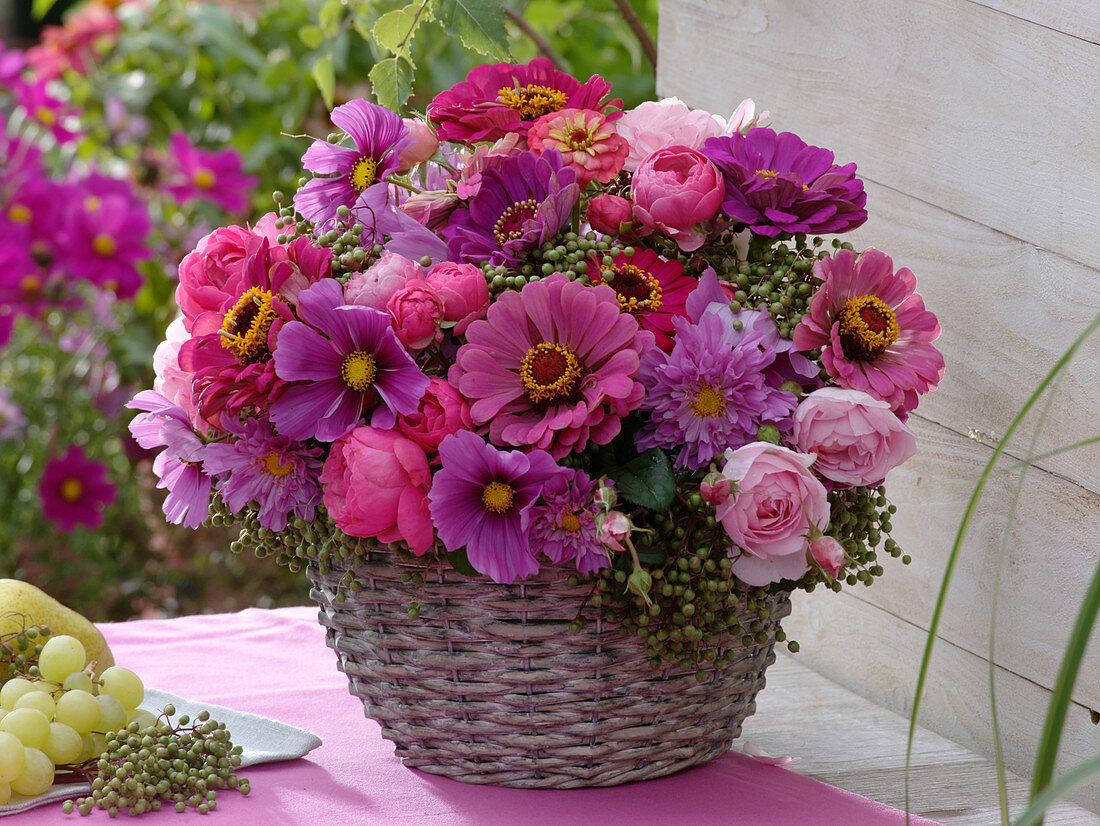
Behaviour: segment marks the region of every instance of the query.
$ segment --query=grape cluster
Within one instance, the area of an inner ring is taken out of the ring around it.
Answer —
[[[15,619],[19,625],[18,629],[0,635],[0,682],[15,676],[36,664],[44,643],[51,633],[49,626],[38,624],[29,624],[26,618],[20,615],[6,615]]]
[[[171,719],[176,709],[169,704],[154,725],[146,726],[134,722],[107,737],[105,751],[95,764],[96,773],[91,776],[92,795],[64,803],[64,812],[88,815],[96,808],[107,811],[111,817],[125,811],[131,816],[158,810],[164,805],[173,805],[177,812],[184,812],[190,807],[204,814],[217,807],[217,791],[228,787],[247,795],[250,791],[249,780],[237,778],[236,770],[241,764],[241,747],[233,745],[225,724],[211,719],[208,711],[200,711],[195,721],[183,714],[173,726]]]

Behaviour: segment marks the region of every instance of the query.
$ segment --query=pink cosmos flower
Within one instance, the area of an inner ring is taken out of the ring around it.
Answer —
[[[204,150],[195,146],[185,132],[177,131],[170,136],[163,188],[183,204],[194,199],[210,200],[228,212],[243,212],[248,208],[251,190],[255,187],[258,178],[244,174],[241,157],[234,149],[227,147],[217,151]]]
[[[797,580],[808,570],[807,553],[811,527],[820,532],[829,524],[830,510],[826,490],[810,470],[814,457],[797,453],[787,448],[764,442],[754,442],[735,450],[727,450],[721,472],[736,488],[736,493],[717,508],[716,514],[727,534],[742,553],[733,560],[733,572],[742,581],[755,587],[783,580]]]
[[[404,286],[391,296],[386,306],[387,311],[392,319],[395,332],[399,341],[411,350],[421,350],[429,345],[442,339],[441,325],[444,317],[444,302],[439,293],[423,278],[408,280]]]
[[[334,442],[321,475],[325,507],[343,532],[351,536],[375,538],[382,542],[404,542],[418,555],[425,553],[434,542],[434,529],[427,496],[432,483],[431,473],[423,448],[394,431],[362,426],[349,432]]]
[[[432,376],[416,413],[400,416],[397,421],[397,427],[405,437],[415,442],[427,453],[432,454],[436,452],[440,443],[446,436],[461,430],[473,430],[473,423],[468,404],[455,387],[444,379]]]
[[[703,243],[707,234],[701,225],[713,218],[722,204],[725,188],[721,174],[706,156],[696,150],[685,147],[671,146],[652,153],[639,165],[632,178],[632,192],[635,218],[648,229],[661,232],[675,240],[681,250],[688,252],[698,249]]]
[[[627,142],[617,133],[613,124],[601,112],[581,109],[564,109],[541,116],[536,120],[528,131],[527,138],[529,148],[539,154],[547,148],[559,149],[563,163],[573,168],[577,175],[577,182],[583,188],[593,179],[605,184],[613,179],[623,167],[629,148]]]
[[[794,346],[801,350],[822,349],[821,362],[839,386],[863,391],[889,404],[902,419],[918,405],[918,396],[935,389],[944,374],[944,356],[931,344],[941,334],[937,317],[926,309],[921,295],[915,292],[916,278],[907,267],[894,272],[892,258],[871,247],[859,254],[851,250],[839,250],[833,257],[820,260],[815,266],[815,275],[823,281],[793,334]]]
[[[427,281],[439,294],[444,300],[444,328],[450,327],[455,335],[462,336],[472,322],[484,317],[490,304],[490,295],[484,273],[478,268],[470,264],[461,264],[450,262],[441,262],[433,267],[425,277]]]
[[[423,278],[423,271],[418,264],[399,254],[387,250],[382,254],[381,258],[365,270],[352,275],[345,285],[345,301],[349,304],[371,307],[384,312],[390,300],[408,281]]]
[[[145,280],[137,264],[151,256],[151,251],[145,244],[152,227],[147,208],[136,196],[129,184],[124,181],[93,173],[79,183],[83,195],[76,201],[67,205],[65,225],[67,245],[65,254],[67,267],[72,275],[85,278],[93,284],[113,291],[121,298],[132,298],[138,291]]]
[[[43,515],[63,530],[70,531],[79,524],[92,529],[99,527],[104,521],[103,510],[114,502],[117,496],[116,487],[107,480],[107,466],[87,457],[82,447],[72,445],[64,454],[49,461],[45,467],[39,487]]]
[[[24,109],[30,119],[48,131],[58,144],[66,144],[74,140],[81,133],[72,128],[79,112],[49,92],[46,80],[40,80],[30,83],[17,79],[13,85],[16,103]]]
[[[875,399],[862,391],[827,386],[812,392],[802,400],[795,414],[793,436],[799,452],[818,456],[813,468],[819,475],[841,486],[879,485],[891,469],[910,458],[916,452],[916,440],[909,428],[898,419],[886,402]]]

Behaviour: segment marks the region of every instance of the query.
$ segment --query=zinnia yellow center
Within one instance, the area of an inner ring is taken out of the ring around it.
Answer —
[[[534,199],[528,199],[524,201],[515,203],[503,212],[494,227],[493,231],[498,243],[502,245],[509,241],[519,238],[523,233],[523,224],[535,216],[538,205]]]
[[[69,477],[64,480],[60,487],[60,491],[62,498],[68,502],[76,502],[80,500],[84,492],[84,485],[78,478]]]
[[[486,508],[494,513],[500,514],[504,513],[513,507],[515,490],[509,485],[503,482],[493,481],[483,489],[482,500]]]
[[[17,223],[25,224],[30,222],[33,216],[31,210],[26,206],[22,204],[13,204],[8,211],[8,215],[11,220]]]
[[[193,173],[192,178],[195,185],[202,189],[210,189],[214,187],[216,183],[216,177],[213,171],[207,168],[200,168]]]
[[[564,513],[561,518],[561,528],[570,532],[575,532],[581,529],[581,522],[578,516],[573,513]]]
[[[353,188],[361,192],[376,181],[377,167],[375,160],[364,155],[357,160],[352,170],[350,177],[350,182]]]
[[[884,301],[876,296],[864,295],[849,300],[843,307],[839,316],[839,336],[847,359],[855,361],[871,361],[881,356],[889,346],[898,338],[900,331],[894,312]]]
[[[268,360],[271,354],[268,344],[268,334],[271,326],[278,315],[273,305],[274,296],[271,292],[258,287],[254,287],[247,290],[226,315],[220,332],[223,347],[230,350],[242,364],[251,364]]]
[[[278,451],[270,451],[264,459],[264,466],[268,473],[280,479],[293,471],[293,463],[289,458],[285,465],[280,461],[280,457]]]
[[[341,366],[341,377],[348,387],[359,392],[365,391],[373,384],[376,377],[377,369],[375,357],[371,354],[361,351],[356,351],[346,356]]]
[[[520,373],[523,387],[528,397],[533,403],[548,405],[571,398],[578,391],[583,372],[578,359],[571,349],[563,345],[547,343],[541,343],[529,349],[523,361]]]
[[[96,254],[102,257],[112,257],[117,251],[117,244],[114,238],[105,234],[96,234],[92,241],[92,247]]]
[[[709,417],[717,415],[725,409],[725,401],[721,393],[714,386],[707,384],[698,389],[691,405],[697,417]]]
[[[610,282],[606,282],[617,294],[621,310],[631,314],[657,310],[662,306],[662,292],[659,280],[649,272],[630,264],[618,264],[610,268],[614,275]]]
[[[512,88],[501,88],[498,93],[498,101],[504,105],[519,112],[523,120],[535,120],[543,115],[563,109],[568,101],[567,95],[562,91],[539,85],[529,85],[524,87]]]

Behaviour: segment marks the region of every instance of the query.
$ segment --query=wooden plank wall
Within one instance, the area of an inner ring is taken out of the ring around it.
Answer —
[[[801,597],[787,628],[802,643],[802,662],[885,706],[907,714],[929,621],[949,550],[971,491],[993,447],[971,433],[1002,434],[1029,394],[1100,308],[1100,10],[1093,0],[844,0],[663,0],[660,11],[658,91],[725,116],[746,96],[771,113],[772,125],[834,151],[839,163],[855,161],[867,184],[870,221],[848,237],[859,248],[875,245],[915,272],[926,303],[941,318],[947,374],[938,392],[924,401],[911,421],[920,441],[920,452],[887,481],[898,510],[894,536],[915,559],[909,568],[888,563],[888,575],[872,588]],[[1029,469],[1017,499],[1017,476],[1000,476],[989,488],[967,541],[948,603],[921,723],[939,733],[990,755],[993,741],[989,705],[989,674],[993,672],[1008,765],[1028,776],[1051,687],[1085,587],[1100,559],[1100,446],[1041,458]],[[1100,342],[1099,335],[1082,350],[1061,383],[1032,450],[1037,455],[1100,433]],[[1064,739],[1062,769],[1100,751],[1100,644],[1093,644],[1080,674]],[[1076,794],[1076,801],[1100,812],[1100,783]],[[1010,447],[1014,457],[1026,456],[1037,416]],[[990,628],[996,637],[990,669]]]

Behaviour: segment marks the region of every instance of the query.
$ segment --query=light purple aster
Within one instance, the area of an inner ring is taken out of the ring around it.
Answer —
[[[679,467],[701,468],[727,449],[735,449],[755,440],[761,424],[774,424],[782,430],[789,428],[797,401],[795,395],[776,388],[765,373],[776,357],[775,342],[768,329],[736,329],[736,317],[725,304],[711,304],[695,324],[682,317],[674,318],[676,344],[670,354],[657,349],[644,356],[637,377],[648,389],[640,410],[650,413],[649,420],[636,432],[636,445],[642,450],[655,447],[680,450],[674,463]]]
[[[305,218],[317,224],[322,224],[335,218],[338,207],[342,205],[350,208],[364,191],[376,186],[386,187],[385,178],[398,168],[400,152],[411,139],[408,128],[399,115],[385,108],[358,98],[337,107],[331,113],[331,121],[350,136],[355,149],[318,140],[311,145],[302,158],[304,167],[319,176],[309,181],[295,194],[294,204],[297,211]]]
[[[467,204],[456,208],[442,231],[448,243],[449,256],[453,261],[479,264],[487,260],[493,266],[519,264],[530,250],[540,246],[554,236],[568,221],[580,193],[573,168],[562,165],[561,153],[554,149],[536,155],[531,150],[503,158],[496,166],[483,173],[480,188]]]
[[[141,447],[146,449],[165,448],[154,460],[153,469],[159,480],[157,486],[169,490],[163,508],[168,522],[197,529],[209,516],[212,481],[203,468],[207,447],[193,429],[189,418],[183,408],[156,391],[142,391],[126,404],[128,408],[147,411],[136,416],[129,425],[130,432]]]
[[[394,427],[397,415],[414,414],[430,381],[395,337],[389,314],[369,307],[344,304],[343,288],[336,280],[325,278],[299,293],[297,313],[301,321],[290,321],[281,329],[273,357],[277,376],[291,383],[270,409],[271,420],[282,435],[299,440],[314,437],[322,441],[332,442],[357,424],[366,410],[372,410],[370,425],[384,430]]]
[[[542,489],[542,502],[531,509],[528,535],[533,546],[542,552],[555,564],[574,559],[578,571],[587,574],[606,568],[609,564],[608,551],[599,540],[596,524],[596,517],[599,509],[592,498],[599,485],[581,470],[571,471],[566,470],[547,481]]]
[[[489,445],[473,432],[464,430],[445,437],[438,449],[443,468],[435,472],[429,497],[431,514],[438,536],[449,552],[465,547],[472,567],[499,583],[511,583],[537,572],[539,566],[532,551],[528,529],[532,508],[547,482],[563,471],[545,451],[501,451]]]
[[[854,163],[841,166],[834,164],[834,154],[827,149],[808,145],[792,132],[777,133],[767,128],[753,128],[743,135],[739,133],[707,139],[702,151],[724,175],[727,196],[721,208],[727,215],[746,224],[757,234],[775,238],[780,232],[797,233],[842,232],[856,228],[867,220],[866,197],[862,180],[856,177]]]
[[[252,502],[257,503],[259,523],[271,531],[283,530],[291,513],[307,521],[313,519],[315,507],[322,499],[320,476],[324,461],[322,447],[308,447],[294,440],[276,434],[266,420],[228,421],[224,416],[222,422],[231,433],[239,438],[230,442],[218,442],[207,445],[204,470],[218,479],[218,489],[224,501],[235,514]]]

